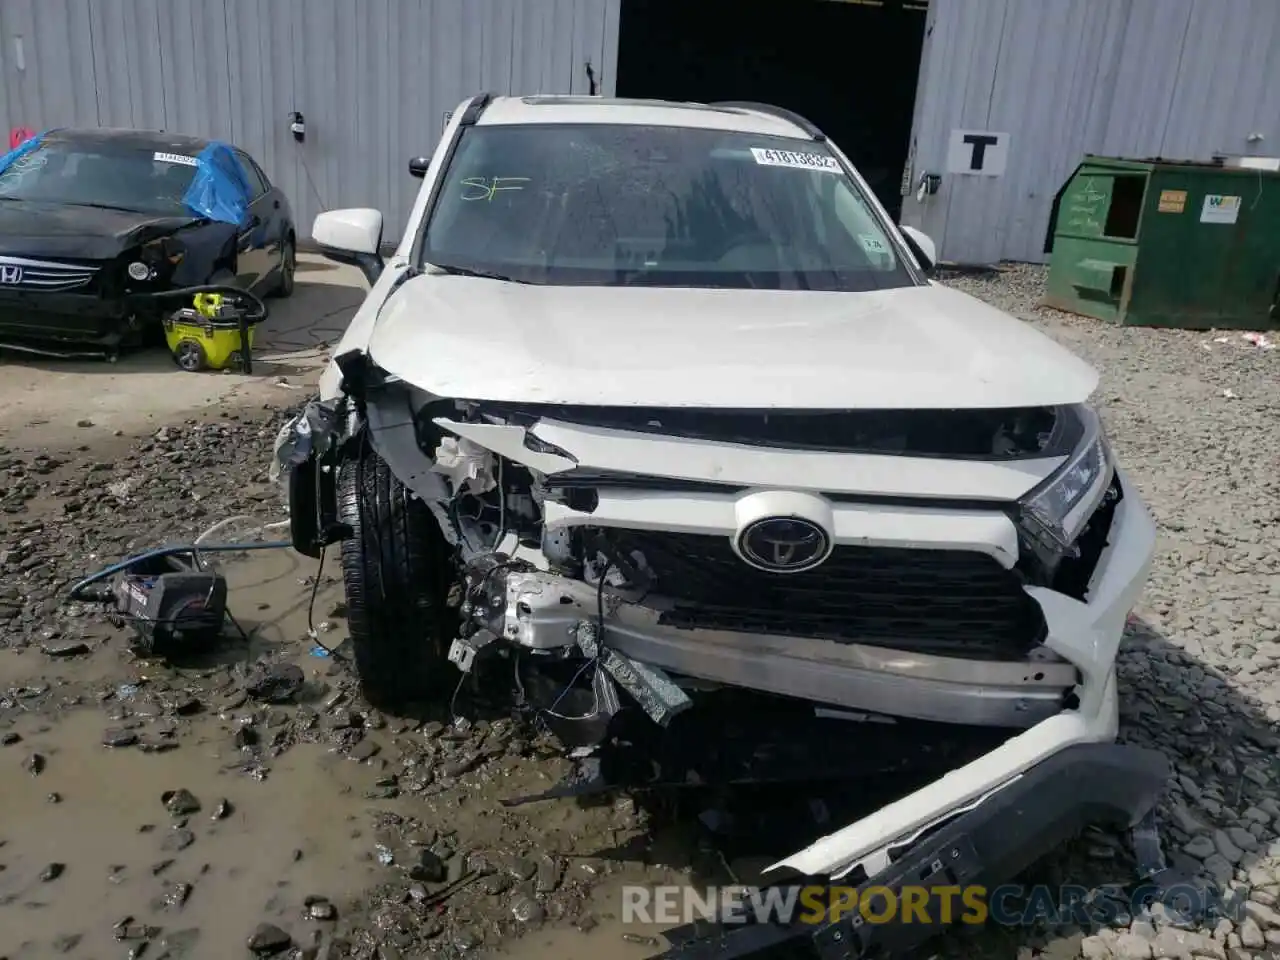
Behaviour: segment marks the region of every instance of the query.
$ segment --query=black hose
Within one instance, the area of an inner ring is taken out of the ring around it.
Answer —
[[[154,300],[184,297],[189,298],[200,293],[219,293],[235,298],[243,298],[255,305],[257,311],[248,318],[252,323],[266,318],[268,308],[261,299],[250,291],[235,286],[223,284],[203,284],[193,286],[149,293],[133,294],[130,299]]]

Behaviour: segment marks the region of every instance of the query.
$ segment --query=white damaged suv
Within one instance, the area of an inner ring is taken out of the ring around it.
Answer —
[[[1156,540],[1152,519],[1112,455],[1090,398],[1099,381],[1094,369],[1018,319],[930,279],[934,246],[916,230],[895,226],[841,151],[803,118],[762,104],[691,104],[576,97],[483,97],[459,105],[434,156],[409,165],[424,181],[395,254],[382,261],[382,215],[366,208],[321,213],[312,234],[328,257],[361,266],[373,287],[336,349],[317,400],[280,435],[276,458],[289,472],[295,545],[312,556],[340,541],[356,664],[371,700],[419,700],[486,651],[593,665],[621,708],[633,706],[664,725],[708,687],[736,687],[884,717],[1008,730],[1003,744],[779,863],[808,876],[881,876],[898,866],[897,849],[938,870],[1018,861],[1091,819],[1133,824],[1153,807],[1167,772],[1161,757],[1118,744],[1115,658],[1127,617],[1144,585]],[[945,864],[932,855],[933,841],[954,850]]]

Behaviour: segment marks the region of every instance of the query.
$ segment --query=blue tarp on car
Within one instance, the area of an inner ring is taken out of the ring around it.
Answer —
[[[39,146],[46,131],[44,131],[30,138],[15,148],[0,156],[0,176],[4,173],[15,161],[31,152]]]
[[[197,215],[208,219],[239,226],[246,221],[253,194],[248,176],[236,154],[227,143],[212,142],[196,156],[196,174],[183,199],[184,204]]]

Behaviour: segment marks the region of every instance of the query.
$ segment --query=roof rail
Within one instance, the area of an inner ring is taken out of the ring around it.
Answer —
[[[464,126],[473,125],[477,122],[480,116],[494,98],[494,94],[487,91],[474,97],[465,109],[459,123]]]
[[[754,111],[767,114],[794,124],[808,134],[816,141],[824,141],[828,138],[817,126],[804,117],[792,111],[770,104],[748,101],[718,101],[707,104],[712,107]]]

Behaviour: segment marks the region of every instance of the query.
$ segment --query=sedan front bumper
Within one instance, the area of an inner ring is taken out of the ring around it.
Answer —
[[[0,338],[12,341],[111,347],[120,343],[134,327],[129,323],[132,313],[123,298],[104,298],[95,294],[77,293],[13,293],[0,291]]]

